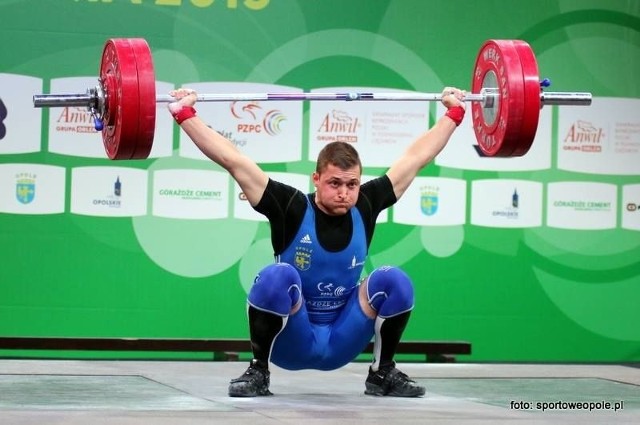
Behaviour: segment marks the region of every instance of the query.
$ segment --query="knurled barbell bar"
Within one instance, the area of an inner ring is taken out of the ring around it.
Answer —
[[[540,109],[545,105],[591,105],[592,95],[586,92],[543,92],[550,82],[546,79],[539,81],[537,61],[529,44],[520,40],[488,40],[482,46],[477,56],[473,74],[471,91],[463,99],[471,102],[473,128],[480,148],[485,155],[507,157],[524,155],[530,148],[537,130]],[[95,118],[96,130],[101,131],[106,153],[110,159],[147,159],[152,146],[155,127],[156,102],[174,102],[173,96],[155,94],[155,77],[151,52],[148,43],[143,38],[118,38],[106,40],[102,55],[98,85],[87,90],[85,94],[49,94],[33,95],[34,107],[56,107],[85,106]],[[441,93],[394,92],[390,93],[316,93],[273,93],[199,94],[197,100],[207,102],[264,101],[441,101]]]

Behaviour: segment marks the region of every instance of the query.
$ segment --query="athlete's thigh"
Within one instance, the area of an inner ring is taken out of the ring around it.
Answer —
[[[312,368],[317,356],[317,346],[313,328],[309,320],[307,311],[303,301],[301,308],[294,314],[288,316],[286,325],[282,331],[275,340],[271,355],[271,361],[279,367],[290,370],[295,370]]]
[[[371,340],[374,334],[374,320],[366,316],[362,310],[358,298],[358,291],[354,290],[347,304],[336,321],[332,326],[329,342],[329,351],[335,365],[341,364],[339,367],[352,361],[360,354]]]

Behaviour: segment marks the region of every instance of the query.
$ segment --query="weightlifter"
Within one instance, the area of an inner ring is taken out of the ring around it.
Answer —
[[[413,282],[405,272],[394,266],[378,267],[368,277],[360,278],[372,238],[378,214],[398,201],[420,170],[432,161],[445,146],[465,114],[464,91],[448,87],[442,92],[442,102],[448,110],[434,126],[418,137],[382,176],[361,185],[362,167],[358,153],[350,144],[342,142],[329,143],[319,153],[312,177],[316,192],[308,194],[269,178],[254,161],[238,150],[230,141],[208,126],[198,117],[194,108],[198,95],[192,90],[183,88],[169,93],[177,100],[167,105],[176,122],[206,156],[227,170],[238,183],[251,206],[258,212],[266,216],[270,224],[275,261],[258,272],[248,295],[248,319],[253,358],[243,375],[230,381],[228,395],[234,397],[270,396],[270,362],[286,370],[314,369],[335,370],[354,360],[374,337],[374,359],[365,382],[365,394],[379,396],[418,397],[425,395],[425,389],[395,367],[394,355],[414,305]]]

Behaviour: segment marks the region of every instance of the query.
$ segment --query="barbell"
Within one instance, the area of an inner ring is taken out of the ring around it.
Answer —
[[[548,79],[539,80],[537,60],[529,44],[521,40],[492,40],[485,41],[478,53],[473,73],[471,91],[465,95],[464,100],[471,102],[473,129],[481,151],[487,156],[509,157],[522,156],[530,149],[536,133],[540,110],[544,105],[591,105],[592,93],[582,92],[544,92],[550,83]],[[150,47],[143,38],[114,38],[106,41],[100,62],[98,84],[83,94],[42,94],[33,96],[34,107],[56,107],[85,106],[94,118],[96,130],[101,132],[106,153],[110,159],[146,159],[152,147],[155,128],[156,102],[174,102],[173,96],[155,94],[155,77]],[[440,93],[396,92],[384,93],[268,93],[200,94],[197,100],[207,102],[268,101],[438,101],[443,97]]]

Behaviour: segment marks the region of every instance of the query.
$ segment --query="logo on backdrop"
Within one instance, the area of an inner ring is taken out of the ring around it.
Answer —
[[[603,129],[596,127],[589,121],[578,120],[571,125],[563,140],[563,150],[589,152],[602,152],[602,147],[605,137]]]
[[[503,217],[509,219],[519,219],[519,210],[518,212],[519,204],[519,196],[516,188],[514,191],[511,197],[511,205],[501,209],[497,209],[492,211],[492,215],[498,217]]]
[[[317,140],[326,142],[328,143],[336,141],[353,143],[358,142],[357,130],[361,127],[361,124],[358,117],[353,117],[344,111],[333,109],[331,113],[327,113],[323,119],[317,130],[318,135]]]
[[[120,208],[121,206],[122,184],[118,176],[115,181],[113,185],[113,189],[111,194],[103,198],[97,198],[92,201],[93,205],[100,205],[105,206],[111,208]]]
[[[281,125],[288,118],[279,110],[273,109],[265,112],[259,102],[245,102],[233,101],[230,106],[231,112],[234,117],[240,121],[237,125],[236,129],[238,133],[266,133],[271,136],[275,136],[281,133]]]
[[[2,140],[6,135],[6,127],[4,123],[5,118],[6,119],[8,112],[6,107],[1,97],[0,99],[0,140]]]
[[[607,212],[612,210],[612,206],[611,202],[606,201],[580,200],[557,200],[553,202],[553,206],[557,208],[562,208],[570,210],[579,211],[591,212],[598,211],[607,211]]]
[[[439,192],[440,188],[437,186],[424,186],[420,188],[420,205],[422,213],[427,216],[432,216],[436,213],[438,209],[439,199]]]
[[[56,131],[59,132],[86,133],[96,133],[95,127],[91,115],[86,108],[78,107],[63,107],[56,121]]]
[[[36,185],[36,175],[31,173],[20,173],[16,175],[16,197],[19,202],[23,204],[28,204],[32,202],[35,197]]]

